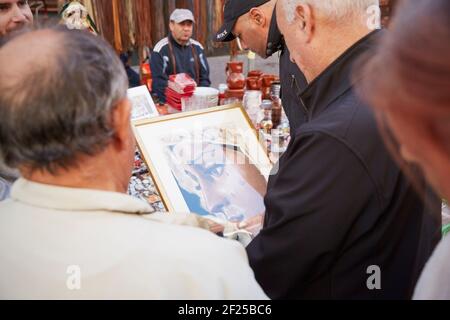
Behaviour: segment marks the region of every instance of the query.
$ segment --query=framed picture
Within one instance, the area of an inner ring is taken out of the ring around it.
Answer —
[[[158,111],[148,90],[147,86],[141,86],[134,88],[128,89],[127,95],[131,102],[132,106],[132,118],[131,116],[132,121],[136,121],[146,119],[148,119],[159,116]]]
[[[255,221],[264,214],[265,210],[263,199],[267,189],[267,181],[272,169],[272,165],[252,126],[248,117],[241,105],[230,105],[157,118],[134,123],[134,129],[138,144],[166,208],[170,212],[188,212],[203,215],[210,215],[233,222]]]

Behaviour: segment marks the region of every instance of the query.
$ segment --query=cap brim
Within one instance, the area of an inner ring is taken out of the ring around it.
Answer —
[[[223,25],[216,34],[215,39],[214,41],[219,42],[229,42],[237,38],[233,35],[232,31],[236,22],[237,21],[228,21],[230,22],[225,22]]]
[[[189,18],[184,18],[182,19],[174,20],[170,20],[172,21],[178,24],[179,24],[186,21],[190,21],[195,24],[195,22],[196,24],[195,19]]]

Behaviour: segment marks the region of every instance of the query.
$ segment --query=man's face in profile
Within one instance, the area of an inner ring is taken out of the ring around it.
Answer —
[[[0,0],[0,37],[5,35],[11,32],[18,30],[27,25],[31,24],[33,21],[33,16],[27,0]]]

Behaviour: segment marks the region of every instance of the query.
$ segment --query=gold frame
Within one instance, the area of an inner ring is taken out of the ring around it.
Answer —
[[[265,150],[260,140],[256,130],[242,104],[238,103],[229,105],[216,107],[188,112],[181,113],[157,117],[155,118],[140,120],[133,122],[133,129],[137,144],[144,161],[149,169],[149,173],[161,198],[163,204],[168,213],[175,211],[169,200],[169,198],[165,190],[161,187],[163,184],[161,180],[156,173],[156,169],[152,162],[147,150],[142,147],[144,144],[136,129],[139,127],[151,124],[164,122],[201,115],[225,111],[239,108],[247,123],[252,130],[259,144],[263,151]],[[269,157],[267,157],[268,161],[271,163]],[[266,152],[263,153],[267,155]]]

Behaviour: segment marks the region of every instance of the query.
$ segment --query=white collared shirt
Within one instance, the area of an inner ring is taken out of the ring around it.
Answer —
[[[198,221],[193,215],[158,214],[142,215],[151,212],[151,208],[145,203],[123,194],[93,190],[64,188],[34,183],[20,178],[13,186],[10,199],[0,203],[0,299],[245,299],[268,299],[257,283],[249,266],[245,251],[239,243],[220,238],[207,231],[196,228]]]

